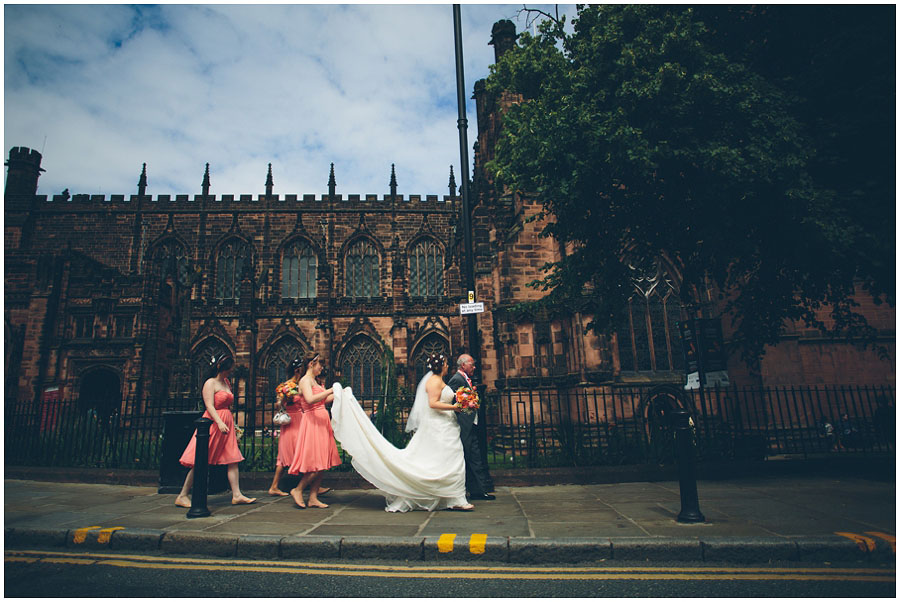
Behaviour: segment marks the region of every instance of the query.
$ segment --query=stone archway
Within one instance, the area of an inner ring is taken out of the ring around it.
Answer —
[[[675,462],[674,432],[671,427],[672,411],[679,409],[687,409],[682,393],[676,385],[662,385],[653,388],[648,393],[643,403],[646,434],[649,445],[649,454],[651,459],[660,464],[668,464]]]
[[[79,407],[97,418],[101,425],[107,425],[111,417],[119,412],[122,399],[122,386],[119,374],[110,368],[104,367],[98,367],[89,370],[81,376],[79,388]]]

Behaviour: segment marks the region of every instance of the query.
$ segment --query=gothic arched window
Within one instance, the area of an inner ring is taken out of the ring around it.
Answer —
[[[239,301],[241,284],[245,270],[249,268],[249,256],[247,244],[238,239],[231,239],[220,247],[217,256],[216,279],[216,298],[220,300],[230,300]]]
[[[358,399],[374,400],[381,394],[381,383],[383,359],[381,348],[373,341],[367,337],[361,336],[356,338],[348,345],[341,358],[341,370],[344,381],[352,388],[355,395]]]
[[[422,378],[428,370],[425,364],[428,357],[434,353],[442,354],[448,358],[448,364],[454,365],[449,360],[449,348],[445,339],[436,333],[432,333],[425,337],[417,347],[411,363],[414,367],[415,373],[415,379],[413,382],[417,384]]]
[[[157,276],[163,280],[169,277],[187,287],[190,283],[190,271],[188,251],[181,243],[174,239],[170,238],[159,243],[155,248],[152,255],[152,261]]]
[[[377,251],[371,241],[362,239],[355,243],[348,249],[345,262],[346,295],[352,297],[374,297],[380,295],[379,278],[379,259]]]
[[[283,299],[290,298],[295,299],[302,298],[307,299],[316,297],[317,291],[317,258],[310,245],[302,241],[298,240],[286,247],[282,256],[281,289],[281,295]]]
[[[263,396],[263,402],[275,401],[275,387],[292,376],[290,364],[294,359],[302,357],[304,352],[300,344],[294,339],[285,337],[274,346],[269,353],[267,361],[267,378],[266,389]]]
[[[648,276],[636,277],[634,281],[635,293],[629,300],[623,321],[623,328],[618,332],[620,368],[624,371],[673,371],[683,369],[683,352],[680,345],[680,334],[675,323],[680,320],[681,308],[679,299],[672,282],[658,263]]]
[[[435,240],[425,239],[417,243],[410,252],[409,261],[409,271],[410,296],[438,296],[444,293],[443,279],[443,253],[441,248]]]
[[[210,358],[213,357],[219,358],[230,353],[227,347],[219,340],[215,338],[210,338],[195,350],[191,364],[191,393],[200,396],[202,387],[208,377],[211,369]]]

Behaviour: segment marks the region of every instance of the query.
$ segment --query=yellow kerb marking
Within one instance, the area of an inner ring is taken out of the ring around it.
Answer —
[[[84,543],[87,534],[90,530],[99,529],[102,527],[100,526],[88,526],[90,527],[79,528],[74,532],[73,543],[78,544]]]
[[[112,532],[115,531],[124,529],[125,528],[120,526],[118,527],[113,527],[101,529],[98,536],[98,543],[104,544],[109,543],[111,536]]]
[[[889,534],[884,533],[880,532],[873,532],[869,531],[871,532],[866,532],[867,534],[875,536],[887,541],[890,545],[892,553],[896,554],[895,543],[895,537]]]
[[[469,545],[470,552],[473,554],[483,554],[485,551],[485,547],[487,536],[486,534],[472,534],[470,538]]]
[[[441,553],[448,553],[453,551],[454,541],[456,537],[456,534],[442,534],[438,540],[438,551]]]
[[[853,533],[845,532],[835,532],[836,535],[846,537],[856,542],[858,546],[862,551],[869,552],[874,551],[875,547],[875,541],[871,538]]]

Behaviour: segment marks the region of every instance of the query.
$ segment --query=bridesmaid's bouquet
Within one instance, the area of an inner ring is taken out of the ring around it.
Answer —
[[[479,397],[476,391],[472,387],[464,386],[458,389],[455,394],[456,406],[461,408],[463,412],[470,413],[478,410],[480,403]]]
[[[276,394],[279,399],[283,400],[284,405],[293,405],[294,401],[293,402],[294,396],[299,395],[299,388],[298,384],[291,380],[289,380],[276,387]]]

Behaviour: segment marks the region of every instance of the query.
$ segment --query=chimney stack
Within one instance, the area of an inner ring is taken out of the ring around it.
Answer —
[[[515,26],[510,20],[505,19],[496,22],[492,28],[492,36],[489,45],[494,45],[495,55],[495,63],[499,62],[502,55],[513,47],[517,38]]]

